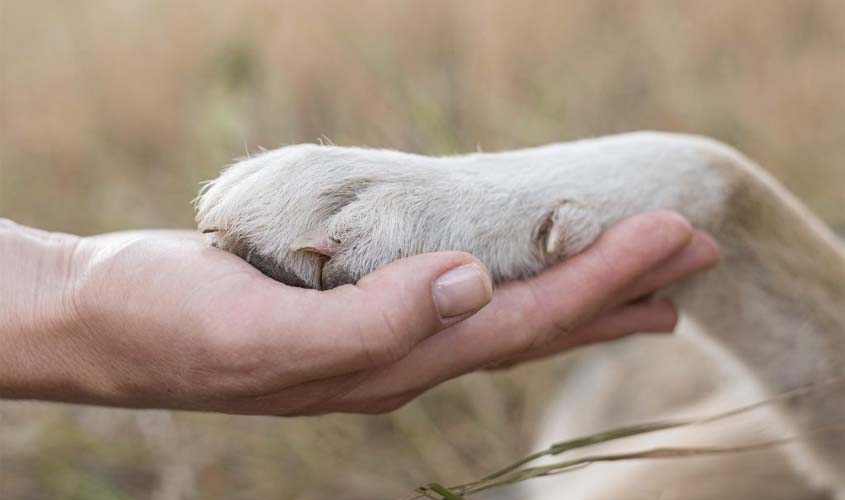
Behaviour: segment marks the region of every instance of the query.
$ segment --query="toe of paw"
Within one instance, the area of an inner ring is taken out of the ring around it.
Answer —
[[[237,237],[222,231],[209,232],[209,243],[214,247],[236,255],[270,278],[290,286],[315,289],[321,289],[321,269],[326,261],[327,257],[309,252],[290,252],[279,249],[265,248],[246,239]]]
[[[322,289],[327,290],[343,285],[356,283],[360,278],[359,273],[354,272],[351,268],[344,266],[338,262],[330,260],[325,263],[322,269],[321,276],[321,285]]]
[[[297,271],[274,258],[269,256],[253,253],[246,260],[265,275],[275,280],[290,286],[302,288],[319,288],[319,282],[316,278],[319,274],[319,272],[303,270],[302,265]],[[318,263],[313,266],[315,268],[322,265]]]
[[[550,212],[540,226],[536,240],[542,251],[548,258],[557,259],[568,257],[579,253],[593,243],[600,233],[601,227],[595,214],[588,208],[574,202],[564,201]]]

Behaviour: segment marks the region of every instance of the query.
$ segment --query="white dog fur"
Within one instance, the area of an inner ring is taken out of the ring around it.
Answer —
[[[696,226],[710,231],[720,243],[723,258],[717,269],[666,291],[685,316],[685,333],[719,360],[717,364],[676,339],[656,347],[634,339],[613,347],[616,357],[602,354],[582,367],[583,376],[562,381],[561,398],[550,413],[540,446],[588,429],[577,422],[625,424],[624,411],[607,412],[637,392],[626,373],[645,371],[645,380],[658,385],[673,376],[685,385],[703,383],[713,389],[707,399],[676,401],[668,396],[644,407],[661,415],[627,411],[631,420],[712,409],[721,410],[803,385],[831,380],[845,372],[845,251],[833,235],[771,177],[737,151],[707,138],[659,133],[635,133],[500,153],[434,158],[389,151],[310,145],[289,146],[241,161],[207,185],[197,202],[197,222],[216,246],[237,253],[270,276],[297,287],[328,288],[352,282],[376,268],[401,257],[437,250],[464,250],[481,258],[498,282],[529,277],[554,262],[585,249],[602,230],[625,217],[648,210],[667,209],[682,213]],[[718,494],[701,486],[743,469],[737,463],[721,466],[699,461],[700,468],[666,474],[665,464],[638,464],[628,472],[609,475],[596,466],[561,480],[562,491],[543,481],[537,497],[582,499],[633,498],[634,489],[661,475],[669,482],[641,498],[670,498],[672,489],[687,486],[688,498],[751,498],[741,491],[758,491],[754,498],[775,498],[765,491],[802,491],[807,495],[776,498],[815,498],[816,486],[845,498],[845,432],[811,433],[845,423],[845,395],[840,391],[789,402],[765,417],[766,435],[806,435],[799,445],[788,448],[791,462],[800,466],[800,473],[772,451],[761,468],[761,456],[745,455],[746,470],[759,469]],[[655,436],[633,441],[639,446],[732,443],[749,432],[732,430],[719,435],[693,429],[670,444]],[[584,390],[603,376],[613,377],[627,392]],[[689,366],[661,372],[660,355],[690,357]],[[764,478],[773,475],[784,485],[779,488]],[[591,419],[585,409],[605,414]],[[702,435],[718,441],[701,443]]]

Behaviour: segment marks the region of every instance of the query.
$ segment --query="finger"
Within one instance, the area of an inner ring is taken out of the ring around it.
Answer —
[[[691,241],[679,252],[673,255],[640,278],[630,287],[619,296],[614,306],[646,296],[658,290],[674,283],[690,275],[717,266],[720,254],[718,244],[711,236],[702,231],[694,230]]]
[[[523,362],[540,359],[555,355],[564,351],[596,343],[615,340],[628,335],[638,333],[671,333],[677,324],[678,316],[676,309],[669,301],[651,301],[622,306],[602,315],[593,321],[575,330],[569,335],[558,337],[547,344],[493,364],[490,368],[496,369],[509,367]]]
[[[253,396],[239,399],[236,404],[230,404],[226,411],[233,413],[275,415],[285,416],[294,415],[313,415],[330,412],[381,413],[395,410],[424,391],[425,387],[385,394],[366,392],[350,393],[358,387],[379,382],[379,373],[367,370],[354,372],[304,383],[280,392],[272,392],[262,396]],[[593,343],[611,340],[636,332],[670,332],[677,322],[677,315],[673,306],[667,301],[652,302],[623,306],[580,328],[570,336],[559,338],[547,345],[490,365],[487,369],[505,369],[517,364],[551,356],[562,351]]]
[[[230,290],[228,307],[233,309],[217,340],[218,351],[227,353],[228,364],[239,368],[234,371],[253,373],[247,385],[256,387],[250,391],[257,399],[309,381],[321,380],[383,365],[400,359],[422,340],[465,319],[488,303],[492,295],[491,279],[485,267],[471,255],[459,251],[417,255],[396,261],[363,278],[355,285],[346,285],[324,292],[288,287],[268,279],[250,280],[247,290]],[[247,334],[231,335],[233,331]]]
[[[356,285],[344,286],[319,294],[320,307],[326,315],[316,334],[329,337],[331,350],[348,357],[351,369],[362,369],[381,366],[402,358],[424,339],[467,318],[487,304],[492,298],[492,281],[489,273],[480,262],[469,254],[457,252],[445,252],[419,255],[396,261],[361,279]]]
[[[448,379],[549,342],[552,338],[573,331],[637,279],[686,245],[692,237],[692,230],[687,221],[674,213],[654,212],[631,217],[605,232],[593,246],[578,256],[551,268],[532,280],[507,284],[496,291],[492,303],[473,316],[439,335],[428,337],[400,361],[382,369],[377,380],[372,380],[350,393],[349,397],[365,397],[364,391],[373,394],[398,394],[431,386]]]
[[[614,305],[621,294],[666,260],[682,251],[691,242],[694,231],[687,220],[675,213],[662,211],[640,214],[618,224],[607,231],[588,250],[526,282],[511,284],[504,292],[514,296],[514,302],[519,303],[518,295],[529,293],[528,300],[523,299],[521,304],[537,329],[547,331],[550,324],[562,333],[570,331],[600,311]],[[544,338],[538,338],[538,342],[544,342]]]

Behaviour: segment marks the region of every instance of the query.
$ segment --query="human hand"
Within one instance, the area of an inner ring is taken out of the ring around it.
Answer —
[[[674,213],[656,212],[635,216],[606,231],[591,248],[532,279],[499,286],[493,294],[486,269],[469,254],[453,252],[420,255],[395,262],[352,284],[325,291],[292,288],[271,280],[234,255],[209,247],[197,233],[178,231],[125,232],[85,238],[39,231],[7,223],[0,224],[0,274],[11,277],[0,283],[0,343],[0,396],[148,408],[166,408],[253,414],[296,415],[341,411],[371,413],[393,410],[429,388],[451,378],[491,365],[510,364],[641,331],[671,331],[678,317],[671,303],[635,300],[715,263],[719,253],[714,241]]]

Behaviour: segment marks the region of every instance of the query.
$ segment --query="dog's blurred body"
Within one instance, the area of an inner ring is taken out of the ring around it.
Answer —
[[[562,440],[635,423],[707,417],[766,398],[747,378],[702,350],[687,338],[696,325],[684,321],[679,325],[677,337],[639,336],[583,349],[569,357],[566,378],[544,418],[534,448],[541,449]],[[821,500],[831,498],[830,492],[812,483],[790,458],[787,448],[778,446],[768,449],[712,456],[651,459],[596,464],[557,476],[529,481],[510,493],[514,499],[555,500],[563,498],[575,500],[742,500],[755,499],[778,500]],[[537,465],[580,456],[648,450],[653,448],[708,447],[728,448],[789,437],[791,433],[765,406],[748,414],[716,422],[620,440],[540,461]]]

